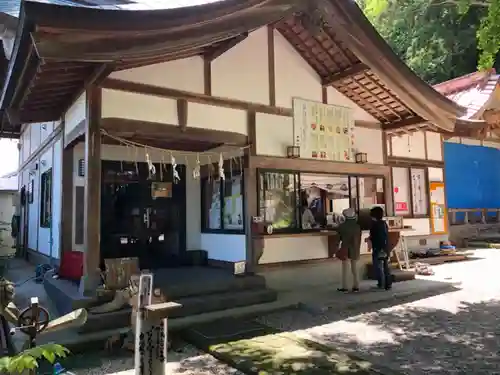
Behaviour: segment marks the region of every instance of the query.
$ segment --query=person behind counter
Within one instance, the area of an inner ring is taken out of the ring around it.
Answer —
[[[316,221],[314,215],[309,207],[307,200],[304,199],[302,202],[302,229],[311,229],[315,227],[316,225]]]
[[[377,206],[370,210],[370,215],[373,221],[370,230],[370,239],[372,246],[372,254],[373,268],[376,274],[377,280],[377,288],[385,288],[385,290],[390,290],[392,286],[392,276],[389,265],[390,253],[388,246],[389,235],[387,223],[383,220],[384,212],[382,208]]]
[[[337,230],[340,236],[341,245],[338,256],[342,261],[342,287],[337,290],[341,292],[348,292],[348,282],[349,266],[352,277],[352,292],[359,292],[358,262],[360,258],[361,235],[362,233],[361,228],[358,222],[355,210],[351,208],[346,208],[342,213],[345,218],[344,222],[340,224]]]

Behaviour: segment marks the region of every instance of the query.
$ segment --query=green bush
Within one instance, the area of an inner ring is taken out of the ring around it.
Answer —
[[[22,373],[26,370],[33,370],[39,367],[39,359],[44,359],[53,364],[57,358],[65,358],[69,353],[69,349],[57,344],[45,344],[26,350],[14,356],[0,358],[0,373],[5,372],[11,374]]]

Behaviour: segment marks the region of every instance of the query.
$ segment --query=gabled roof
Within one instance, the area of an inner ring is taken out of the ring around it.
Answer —
[[[63,1],[66,5],[60,5],[62,0],[29,0],[22,3],[16,41],[1,98],[0,109],[8,114],[9,121],[3,121],[3,130],[17,131],[20,123],[50,121],[58,119],[79,94],[85,85],[113,69],[118,70],[198,55],[211,56],[230,48],[252,31],[271,23],[295,48],[316,71],[323,81],[324,86],[332,86],[380,121],[388,131],[397,131],[404,128],[416,130],[422,127],[452,131],[457,117],[461,117],[466,110],[440,94],[416,76],[394,53],[369,22],[353,0],[225,0],[208,4],[171,9],[153,10],[138,0],[126,4],[122,1],[105,0],[106,4],[95,7],[82,5],[100,0]],[[182,5],[182,0],[176,0],[173,5]]]

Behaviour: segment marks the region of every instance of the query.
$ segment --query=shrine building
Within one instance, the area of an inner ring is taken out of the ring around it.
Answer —
[[[323,267],[332,279],[340,276],[335,250],[338,243],[335,228],[345,208],[352,207],[366,223],[370,207],[382,206],[391,220],[391,230],[404,235],[408,247],[436,246],[449,236],[444,182],[443,135],[452,134],[466,110],[419,79],[394,53],[352,0],[228,0],[171,9],[143,9],[126,1],[88,0],[86,7],[75,1],[28,0],[21,2],[18,14],[0,16],[4,29],[0,59],[0,81],[3,85],[0,104],[1,136],[20,138],[19,187],[21,198],[21,245],[34,263],[57,263],[65,251],[83,251],[86,275],[99,267],[105,258],[138,257],[141,268],[150,269],[198,266],[225,268],[232,272],[264,275],[272,287],[280,288],[279,278],[299,283],[314,283],[317,267]],[[305,204],[314,214],[314,223],[306,225],[301,218]],[[299,265],[312,270],[309,280],[294,277]],[[371,261],[369,245],[363,240],[363,264]]]

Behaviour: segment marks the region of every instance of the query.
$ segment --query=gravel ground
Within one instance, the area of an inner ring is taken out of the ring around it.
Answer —
[[[186,375],[227,375],[244,375],[236,370],[235,370],[217,360],[213,357],[200,351],[196,348],[188,344],[181,343],[176,345],[176,349],[168,353],[168,374],[175,375],[179,374]],[[87,363],[94,363],[94,366],[87,366],[83,369],[71,369],[71,371],[78,375],[100,375],[109,374],[132,375],[134,372],[134,364],[133,353],[128,352],[113,358],[107,358],[101,354],[97,353],[91,355],[91,359],[87,353],[84,360]]]
[[[436,272],[432,280],[451,280],[461,283],[461,290],[390,307],[378,306],[369,306],[370,312],[354,311],[339,313],[338,311],[320,312],[293,310],[262,316],[260,321],[276,328],[292,331],[300,336],[353,353],[375,363],[412,375],[435,374],[490,374],[500,374],[500,355],[498,351],[500,344],[500,274],[497,269],[500,262],[500,250],[486,250],[476,252],[483,259],[467,262],[448,264],[432,267]]]

